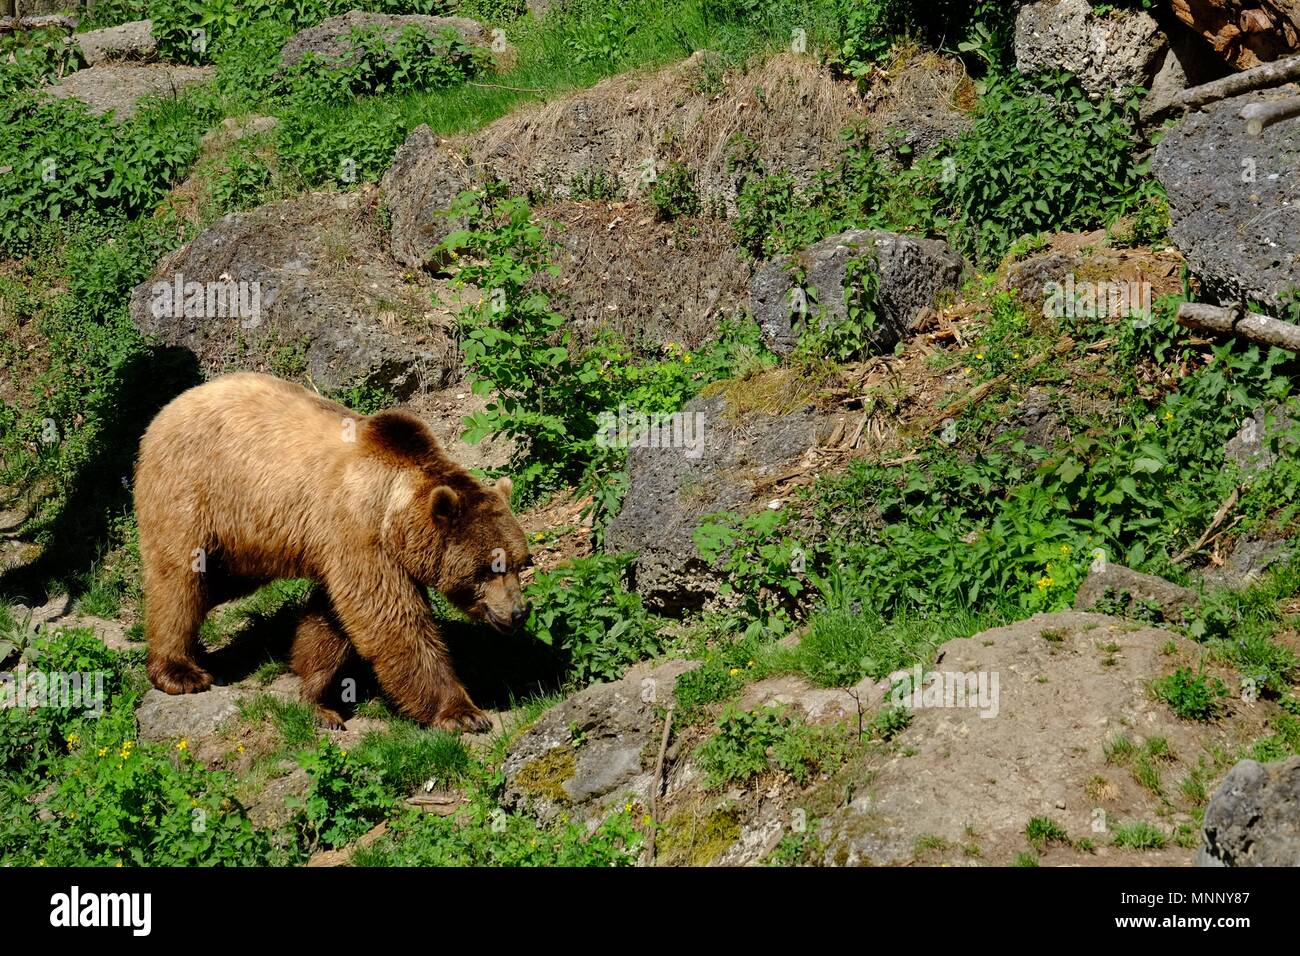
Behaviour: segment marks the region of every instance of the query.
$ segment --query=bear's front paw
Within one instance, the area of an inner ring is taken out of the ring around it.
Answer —
[[[440,729],[453,732],[461,731],[468,732],[486,732],[492,728],[492,723],[487,714],[470,704],[464,704],[443,711],[436,716],[433,722],[434,726]]]
[[[201,693],[212,686],[212,676],[193,662],[182,659],[149,659],[147,666],[148,676],[155,687],[170,695]]]
[[[345,719],[341,714],[330,708],[317,704],[314,708],[315,717],[319,726],[327,730],[345,730]]]

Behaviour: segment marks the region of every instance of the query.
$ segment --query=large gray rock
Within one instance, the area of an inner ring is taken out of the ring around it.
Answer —
[[[92,113],[101,115],[111,113],[117,121],[129,119],[137,112],[140,100],[147,96],[174,97],[186,88],[210,80],[215,74],[212,68],[167,64],[134,64],[121,63],[95,66],[71,73],[47,89],[50,94],[62,98],[76,98],[86,103]]]
[[[822,240],[795,256],[778,258],[760,268],[751,281],[751,308],[771,349],[787,353],[795,347],[803,320],[813,321],[820,313],[824,328],[845,322],[844,285],[849,262],[875,260],[871,268],[880,279],[875,300],[876,325],[864,354],[886,353],[911,333],[923,310],[933,305],[939,293],[959,285],[965,267],[962,257],[941,240],[919,239],[883,231],[851,230]],[[795,274],[803,272],[803,287],[796,292]]]
[[[1294,756],[1285,761],[1263,765],[1251,760],[1243,760],[1231,770],[1211,799],[1205,813],[1203,830],[1204,844],[1197,852],[1196,863],[1202,866],[1300,866],[1300,756]]]
[[[1204,39],[1180,23],[1171,23],[1167,37],[1168,43],[1140,106],[1140,118],[1145,125],[1163,120],[1175,112],[1175,99],[1184,90],[1210,82],[1226,75],[1230,70]]]
[[[145,695],[136,713],[136,717],[141,739],[154,742],[189,741],[212,737],[227,722],[238,715],[241,692],[233,687],[216,686],[198,694],[169,695],[153,687]]]
[[[1095,565],[1077,591],[1074,608],[1080,611],[1089,611],[1101,605],[1108,611],[1119,609],[1133,616],[1141,616],[1144,610],[1148,609],[1162,620],[1173,622],[1181,621],[1188,611],[1198,607],[1199,597],[1196,591],[1175,584],[1157,576],[1146,574],[1106,561],[1100,561]],[[1119,607],[1106,607],[1108,603]]]
[[[392,255],[400,262],[415,267],[438,264],[443,260],[432,254],[436,246],[455,230],[464,227],[464,217],[454,219],[444,214],[462,192],[477,188],[481,184],[464,159],[446,143],[437,139],[427,124],[414,129],[396,153],[392,165],[381,180],[382,201],[389,218]]]
[[[1154,18],[1142,11],[1127,10],[1098,15],[1087,0],[1043,0],[1021,8],[1016,17],[1015,40],[1016,66],[1022,72],[1029,74],[1064,69],[1076,75],[1084,88],[1092,95],[1119,94],[1127,87],[1145,87],[1158,70],[1166,41]]]
[[[509,748],[502,768],[506,779],[504,801],[507,807],[530,811],[545,821],[562,812],[595,823],[628,798],[648,802],[662,727],[661,711],[670,702],[677,677],[699,665],[697,661],[674,660],[657,666],[637,665],[620,681],[592,685],[546,712]]]
[[[1280,406],[1269,408],[1260,407],[1248,418],[1244,420],[1241,429],[1225,446],[1225,456],[1249,475],[1256,475],[1267,471],[1276,464],[1278,457],[1272,446],[1276,439],[1281,453],[1294,455],[1298,444],[1295,424]]]
[[[418,391],[444,387],[459,376],[459,360],[449,330],[463,291],[406,272],[386,254],[373,223],[373,190],[342,194],[310,194],[228,215],[158,263],[152,276],[136,287],[129,306],[138,328],[168,344],[190,349],[208,374],[237,370],[262,370],[309,381],[323,391],[367,383],[404,399]],[[192,309],[188,284],[206,294]],[[215,293],[225,289],[225,308]],[[185,295],[173,293],[179,281]]]
[[[480,22],[467,17],[442,17],[418,15],[399,15],[352,11],[325,20],[318,24],[300,31],[288,40],[281,49],[281,61],[286,66],[292,66],[308,53],[313,53],[328,63],[346,62],[353,50],[352,31],[359,28],[380,31],[388,42],[395,41],[407,27],[417,27],[432,37],[439,37],[449,30],[455,32],[468,44],[483,47],[491,43],[491,36]]]
[[[649,606],[668,614],[701,608],[717,597],[718,572],[700,556],[693,536],[703,517],[725,511],[743,514],[754,511],[767,498],[758,496],[764,479],[779,475],[818,444],[819,433],[829,432],[832,424],[809,407],[783,415],[756,413],[735,421],[729,416],[723,395],[694,399],[680,412],[693,434],[703,435],[697,447],[632,447],[628,455],[629,486],[622,510],[606,531],[605,548],[612,553],[629,552],[638,555],[632,567],[634,586]]]
[[[130,22],[107,28],[76,34],[73,39],[78,44],[87,63],[94,66],[106,61],[123,59],[136,60],[152,59],[156,52],[157,41],[152,34],[152,21],[147,19]]]
[[[1177,248],[1184,253],[1192,270],[1220,299],[1246,297],[1276,308],[1286,292],[1300,284],[1300,233],[1291,226],[1300,197],[1300,147],[1295,120],[1280,123],[1255,136],[1249,135],[1239,113],[1245,105],[1291,94],[1274,91],[1230,98],[1191,115],[1168,131],[1156,150],[1151,167],[1169,196],[1171,222],[1170,235]]]

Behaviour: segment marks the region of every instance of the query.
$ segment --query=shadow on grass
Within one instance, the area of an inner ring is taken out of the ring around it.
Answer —
[[[508,710],[522,700],[558,690],[563,685],[565,669],[561,656],[526,633],[501,635],[485,624],[441,619],[438,624],[453,659],[455,670],[479,708]],[[232,684],[247,679],[267,662],[289,663],[295,629],[305,607],[297,601],[287,603],[267,614],[255,616],[224,645],[207,653],[203,664],[220,684]],[[384,695],[371,667],[354,653],[339,673],[335,687],[341,691],[343,680],[355,680],[356,705]],[[390,711],[397,708],[389,702]]]
[[[115,387],[93,406],[93,419],[102,423],[93,452],[68,483],[66,500],[49,529],[49,542],[35,561],[0,574],[0,597],[37,606],[49,599],[50,584],[58,582],[68,588],[73,599],[85,592],[93,566],[112,543],[113,518],[132,510],[131,484],[139,441],[157,412],[174,397],[202,380],[195,354],[183,348],[167,347],[153,349],[128,359],[115,374]]]

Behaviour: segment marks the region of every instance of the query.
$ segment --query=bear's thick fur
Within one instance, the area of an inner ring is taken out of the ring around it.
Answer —
[[[205,690],[213,680],[198,662],[200,626],[210,608],[276,577],[310,578],[320,583],[295,636],[291,663],[302,679],[303,695],[328,725],[342,724],[334,702],[327,699],[338,671],[353,649],[373,667],[383,689],[410,718],[445,729],[482,730],[488,723],[457,678],[428,605],[426,587],[436,588],[461,610],[504,631],[520,624],[526,611],[518,574],[531,561],[525,537],[509,508],[510,479],[486,487],[446,456],[424,423],[401,410],[363,416],[298,386],[263,374],[240,373],[221,377],[183,393],[159,413],[143,436],[136,469],[135,496],[142,559],[150,680],[171,695]]]

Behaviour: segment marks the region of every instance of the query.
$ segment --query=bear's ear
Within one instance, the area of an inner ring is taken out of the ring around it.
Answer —
[[[403,410],[391,409],[370,416],[364,420],[363,432],[371,448],[388,456],[420,463],[441,459],[441,449],[433,435],[421,420]]]
[[[434,488],[431,494],[431,514],[435,520],[445,522],[453,519],[458,515],[460,507],[460,496],[451,488],[445,485],[441,485]]]
[[[504,498],[508,505],[511,500],[513,489],[513,485],[512,480],[508,477],[503,476],[497,480],[495,485],[496,489]]]

